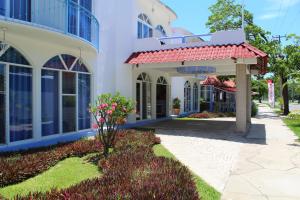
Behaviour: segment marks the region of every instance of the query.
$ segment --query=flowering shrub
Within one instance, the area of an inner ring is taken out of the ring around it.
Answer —
[[[36,175],[40,173],[45,171],[56,164],[60,161],[66,158],[73,156],[77,156],[81,157],[89,153],[98,152],[103,147],[98,141],[92,140],[82,140],[72,143],[66,144],[45,148],[38,149],[34,149],[27,151],[17,153],[13,154],[5,154],[0,157],[0,171],[1,169],[0,178],[0,187],[2,187],[20,182]]]
[[[191,118],[205,119],[210,118],[215,118],[230,117],[235,117],[235,113],[229,113],[231,112],[225,113],[216,113],[208,112],[205,112],[201,113],[197,113],[189,115],[188,117]]]
[[[109,152],[109,148],[112,148],[115,140],[116,134],[118,130],[120,125],[126,124],[126,119],[133,110],[134,109],[133,102],[129,100],[117,93],[116,95],[106,94],[99,96],[96,102],[96,105],[90,108],[90,110],[94,117],[95,121],[93,128],[98,131],[98,137],[103,146],[103,153],[104,157],[108,157]]]
[[[192,114],[188,117],[191,118],[196,118],[203,119],[210,118],[209,114],[207,113],[195,113],[197,114]]]

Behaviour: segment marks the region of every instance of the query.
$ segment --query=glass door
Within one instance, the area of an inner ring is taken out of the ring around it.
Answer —
[[[1,64],[0,65],[0,144],[5,144],[6,142],[6,129],[5,124],[6,126],[6,122],[5,117],[6,119],[5,110],[5,65]]]
[[[141,105],[142,107],[141,98],[141,92],[142,94],[141,86],[142,82],[138,81],[136,84],[136,120],[140,120],[142,119],[141,115],[142,115],[141,111],[142,111]]]
[[[167,116],[167,85],[165,85],[157,84],[157,88],[156,105],[157,103],[156,108],[157,118],[163,118]]]

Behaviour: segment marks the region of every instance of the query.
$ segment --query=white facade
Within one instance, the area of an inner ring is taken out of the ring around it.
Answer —
[[[0,2],[0,40],[16,49],[26,58],[32,71],[32,136],[18,141],[11,141],[10,135],[12,125],[9,112],[10,90],[8,84],[13,84],[14,80],[6,81],[5,122],[5,140],[0,146],[0,151],[41,145],[70,140],[92,133],[90,128],[79,130],[79,118],[80,98],[78,90],[78,78],[76,78],[75,118],[76,124],[73,131],[64,133],[64,108],[63,97],[73,94],[64,94],[64,85],[63,75],[66,70],[59,70],[59,83],[58,87],[59,93],[59,132],[51,136],[43,136],[42,131],[43,108],[42,101],[42,72],[48,60],[59,55],[69,55],[75,57],[74,66],[79,59],[87,69],[91,79],[90,90],[91,101],[93,102],[97,95],[104,93],[114,93],[119,92],[123,95],[137,101],[137,109],[140,113],[132,114],[129,119],[130,124],[167,117],[172,114],[172,100],[176,97],[181,98],[181,112],[198,112],[199,106],[194,108],[195,100],[199,101],[200,89],[199,80],[193,76],[183,76],[168,69],[168,63],[162,65],[167,67],[164,71],[155,65],[149,68],[145,66],[141,67],[124,64],[127,59],[133,52],[191,46],[195,45],[202,46],[210,44],[224,44],[224,39],[229,43],[239,44],[245,40],[241,32],[218,33],[212,36],[211,41],[205,41],[199,37],[191,43],[182,43],[180,37],[171,40],[167,39],[163,41],[165,45],[157,38],[163,38],[167,36],[174,36],[174,31],[171,26],[172,22],[177,18],[176,14],[169,8],[158,0],[86,0],[84,5],[73,3],[69,0],[62,4],[55,0],[32,0],[29,8],[23,8],[22,12],[17,10],[12,13],[10,1]],[[184,86],[187,81],[191,86],[190,110],[185,110],[185,91]],[[16,64],[1,61],[1,52],[0,54],[0,64],[5,65],[6,72],[5,80],[9,79],[9,67]],[[147,16],[147,22],[141,22],[140,15]],[[235,70],[233,66],[226,66],[226,72]],[[1,37],[2,32],[5,33],[5,39]],[[222,69],[217,73],[221,74],[225,73]],[[24,129],[24,124],[19,126]],[[77,13],[76,9],[82,11]],[[1,14],[1,9],[5,11]],[[156,29],[160,26],[160,31]],[[147,76],[147,81],[143,75]],[[197,85],[197,89],[193,88]]]

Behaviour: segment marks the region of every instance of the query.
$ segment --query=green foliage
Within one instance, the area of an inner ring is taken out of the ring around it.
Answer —
[[[108,157],[109,152],[109,148],[113,148],[113,144],[115,140],[116,135],[120,125],[126,124],[126,119],[130,113],[132,113],[134,109],[134,105],[133,101],[126,98],[117,93],[116,95],[108,94],[103,94],[99,96],[94,106],[91,107],[90,110],[95,120],[96,124],[92,127],[98,131],[98,137],[97,137],[103,146],[103,156]]]
[[[47,199],[51,200],[68,199],[145,199],[182,199],[182,198],[194,200],[199,199],[195,183],[191,174],[187,167],[183,166],[179,161],[155,156],[153,152],[152,147],[156,141],[153,133],[153,137],[146,137],[150,140],[146,142],[149,146],[133,140],[146,141],[140,137],[130,137],[129,141],[142,145],[136,148],[123,148],[119,151],[115,151],[106,159],[104,159],[99,162],[99,166],[103,172],[103,176],[101,177],[82,182],[69,188],[61,190],[54,190],[45,194],[39,193],[34,193],[22,198],[16,198],[19,200],[24,199]],[[117,137],[121,140],[125,138]],[[124,137],[129,136],[125,134]]]
[[[173,109],[180,109],[181,102],[179,98],[177,97],[173,99]]]
[[[287,117],[288,119],[295,120],[300,120],[300,112],[291,112]]]
[[[199,197],[202,200],[218,200],[221,198],[221,194],[203,180],[198,176],[195,174],[193,174],[193,178],[194,182],[195,182]],[[155,145],[153,148],[155,155],[176,160],[176,157],[162,145]]]
[[[3,155],[0,158],[0,166],[1,172],[0,185],[1,187],[13,184],[18,183],[34,176],[47,170],[51,167],[55,165],[60,161],[66,158],[73,157],[73,156],[80,157],[84,156],[87,154],[97,152],[102,148],[101,144],[99,142],[92,140],[83,140],[72,143],[60,145],[51,147],[38,149],[34,149],[22,152]]]
[[[284,120],[285,124],[296,134],[294,135],[297,135],[300,141],[300,120],[298,119],[291,119],[287,118],[285,119]]]
[[[69,158],[62,161],[58,163],[53,167],[41,174],[37,176],[18,184],[5,187],[0,189],[0,193],[3,197],[8,198],[12,198],[18,195],[27,195],[33,192],[45,192],[49,191],[54,188],[60,189],[64,189],[87,179],[94,178],[101,175],[96,165],[89,163],[84,158],[72,157],[74,158]]]
[[[216,0],[218,1],[209,8],[211,13],[206,24],[206,25],[210,30],[210,32],[214,32],[224,30],[233,30],[238,29],[242,27],[242,5],[238,3],[234,0]],[[245,17],[245,29],[246,37],[250,44],[267,53],[271,54],[273,51],[275,43],[274,41],[269,40],[270,32],[268,32],[263,29],[255,24],[254,25],[253,14],[246,9],[244,13]]]
[[[254,117],[258,114],[258,107],[256,103],[252,102],[251,116]]]
[[[267,81],[264,79],[252,79],[252,91],[257,92],[258,94],[258,98],[261,100],[263,97],[268,95],[268,88]]]

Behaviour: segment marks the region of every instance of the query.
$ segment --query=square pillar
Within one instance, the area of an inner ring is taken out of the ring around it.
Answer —
[[[248,90],[248,99],[247,97],[248,103],[247,101],[248,105],[248,110],[247,114],[248,112],[247,121],[248,125],[251,125],[251,121],[252,107],[252,85],[251,78],[251,74],[247,74],[247,78],[248,84],[247,86]]]
[[[249,114],[248,97],[248,82],[247,69],[247,65],[243,64],[237,64],[236,67],[236,80],[237,84],[236,105],[236,131],[239,132],[243,133],[247,133],[248,129],[248,118]]]

